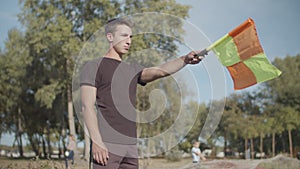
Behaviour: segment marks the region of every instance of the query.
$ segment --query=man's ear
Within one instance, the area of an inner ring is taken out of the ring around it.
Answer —
[[[113,42],[113,34],[111,33],[107,33],[106,38],[107,36],[107,40],[111,43]]]

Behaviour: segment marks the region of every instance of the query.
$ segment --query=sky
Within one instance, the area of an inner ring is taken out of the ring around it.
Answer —
[[[228,0],[224,1],[216,0],[177,0],[178,3],[191,5],[191,7],[187,21],[202,32],[207,37],[208,41],[213,42],[227,33],[250,17],[254,20],[256,25],[258,36],[265,53],[270,61],[272,61],[277,57],[283,58],[288,55],[293,56],[300,54],[300,0],[294,0]],[[220,75],[225,77],[225,82],[222,81],[226,87],[222,86],[211,87],[213,84],[218,82],[218,77],[221,73],[214,72],[214,65],[209,64],[209,58],[208,61],[204,61],[203,65],[198,68],[199,76],[195,75],[193,76],[199,77],[199,85],[202,86],[201,93],[201,100],[207,101],[214,95],[218,98],[229,95],[234,92],[232,82],[226,70],[219,70],[224,72]],[[17,15],[20,11],[18,0],[2,0],[0,7],[0,35],[0,43],[1,49],[4,49],[4,43],[7,38],[7,34],[10,29],[15,28],[22,29],[22,25],[18,22]],[[248,91],[255,90],[256,86],[243,90],[244,91]],[[204,48],[207,46],[199,46],[199,50]],[[211,88],[217,89],[214,92],[210,91]],[[212,53],[207,57],[213,58]],[[203,81],[207,81],[209,83],[203,83]],[[8,141],[2,140],[0,143]],[[226,88],[223,90],[218,90]]]
[[[228,0],[224,1],[216,0],[177,0],[178,3],[191,5],[188,21],[203,32],[210,42],[214,42],[227,33],[245,21],[249,17],[253,19],[256,25],[258,36],[265,53],[270,61],[273,61],[276,57],[283,58],[288,55],[295,56],[300,53],[300,10],[299,12],[300,1],[296,0],[289,0],[285,1],[279,0],[254,0],[250,1],[246,0]],[[213,85],[213,81],[218,81],[214,76],[220,76],[221,72],[217,73],[210,69],[219,67],[215,65],[218,63],[209,64],[210,59],[215,58],[214,54],[209,54],[202,64],[205,66],[200,68],[202,72],[198,74],[205,79],[198,83],[205,89],[200,89],[205,101],[209,100],[214,95],[218,99],[233,93],[240,93],[257,89],[261,85],[256,85],[240,91],[234,91],[232,81],[227,70],[224,70],[225,78],[225,95],[223,95],[223,90],[220,90],[223,86],[211,87]],[[215,89],[219,89],[218,94],[212,94],[211,89]],[[207,77],[203,72],[211,70]],[[212,82],[209,84],[205,83],[210,79]],[[198,47],[203,49],[203,46]],[[208,67],[213,65],[213,68]]]
[[[200,28],[212,41],[216,40],[229,31],[250,17],[255,21],[259,38],[267,56],[272,61],[275,57],[284,57],[288,55],[294,56],[300,53],[300,10],[299,12],[300,1],[296,0],[289,0],[285,1],[279,0],[254,0],[250,1],[246,0],[229,0],[225,1],[213,0],[186,0],[188,1],[178,0],[181,3],[185,2],[192,6],[190,13],[190,17],[188,20]]]
[[[187,20],[203,31],[211,41],[216,40],[229,31],[250,17],[255,21],[257,28],[260,41],[269,59],[272,60],[276,57],[284,57],[288,55],[294,56],[300,53],[300,10],[299,12],[300,1],[296,0],[288,0],[284,1],[280,0],[254,0],[250,1],[246,0],[229,0],[225,1],[213,0],[178,0],[176,1],[182,4],[187,4],[192,6],[189,12],[190,17]],[[20,29],[22,25],[18,22],[17,15],[20,11],[18,0],[2,0],[0,8],[0,19],[1,23],[0,32],[0,44],[3,50],[4,42],[7,38],[7,34],[8,30],[15,27]]]

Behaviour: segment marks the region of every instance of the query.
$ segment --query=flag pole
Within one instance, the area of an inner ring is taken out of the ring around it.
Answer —
[[[199,53],[194,56],[203,56],[208,55],[209,50],[210,51],[216,46],[222,42],[227,38],[228,38],[229,34],[227,34],[225,35],[216,41],[206,48]]]
[[[216,46],[225,40],[225,39],[229,37],[229,34],[227,34],[225,35],[216,41],[206,48],[207,51],[210,51],[211,50]]]

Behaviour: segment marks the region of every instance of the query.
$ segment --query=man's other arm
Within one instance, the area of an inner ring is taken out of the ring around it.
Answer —
[[[108,151],[103,142],[102,139],[100,132],[98,128],[97,112],[95,110],[96,93],[97,89],[92,86],[84,85],[80,87],[81,94],[82,110],[82,111],[85,123],[86,126],[89,132],[90,137],[92,141],[93,159],[99,163],[105,165],[107,164],[107,159],[109,158],[108,153]]]

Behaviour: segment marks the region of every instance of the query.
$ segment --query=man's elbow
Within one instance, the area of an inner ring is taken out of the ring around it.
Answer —
[[[81,109],[82,114],[85,115],[86,113],[87,111],[88,113],[89,108],[90,107],[84,104],[82,104]]]

